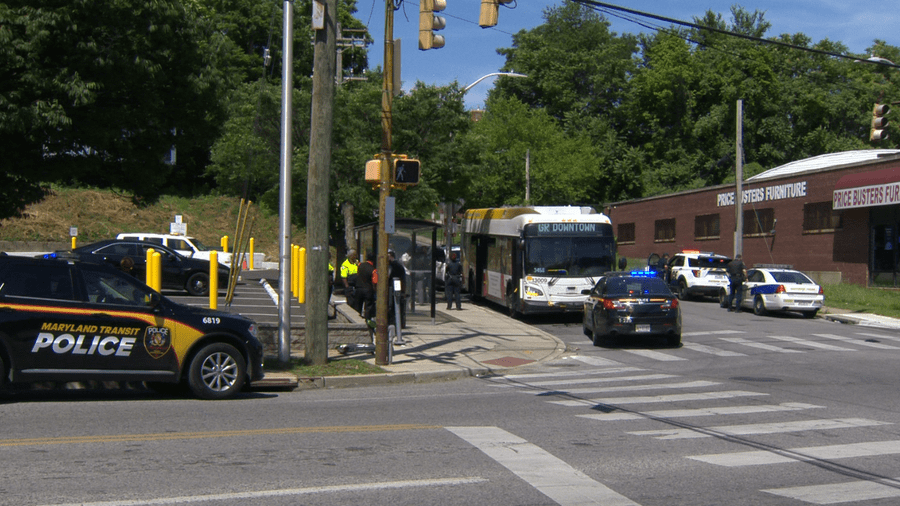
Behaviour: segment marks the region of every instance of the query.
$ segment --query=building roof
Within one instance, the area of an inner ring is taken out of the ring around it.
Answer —
[[[900,149],[873,149],[871,150],[861,150],[833,153],[816,156],[788,163],[768,170],[746,179],[746,181],[754,181],[780,177],[792,176],[798,174],[849,165],[854,165],[876,160],[882,158],[900,155]]]

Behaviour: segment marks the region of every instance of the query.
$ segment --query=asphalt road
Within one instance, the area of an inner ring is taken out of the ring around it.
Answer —
[[[0,444],[4,465],[0,504],[19,505],[103,504],[329,505],[336,504],[408,505],[708,505],[897,504],[900,497],[900,429],[900,400],[896,392],[896,364],[900,354],[900,332],[789,317],[760,317],[726,312],[713,303],[685,302],[684,346],[674,349],[653,340],[593,348],[577,318],[531,320],[567,342],[571,353],[562,359],[499,376],[440,383],[277,393],[247,393],[232,401],[210,402],[154,395],[144,391],[32,392],[8,396],[0,402],[4,431]]]

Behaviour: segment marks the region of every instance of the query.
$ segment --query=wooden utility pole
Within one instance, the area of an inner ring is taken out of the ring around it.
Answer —
[[[388,264],[387,260],[388,236],[385,230],[387,199],[390,195],[392,160],[392,113],[394,53],[393,32],[393,0],[385,0],[384,68],[383,75],[382,108],[382,123],[381,170],[379,188],[379,221],[377,233],[377,259],[376,268],[380,281],[376,288],[376,345],[375,356],[377,365],[386,365],[390,363],[388,351],[388,299],[389,295],[387,278]]]
[[[315,365],[327,364],[328,337],[327,318],[329,290],[328,267],[329,259],[328,228],[330,173],[336,57],[336,41],[337,19],[336,0],[314,0],[314,3],[324,4],[324,22],[321,29],[315,30],[314,62],[307,202],[306,324],[305,359]]]

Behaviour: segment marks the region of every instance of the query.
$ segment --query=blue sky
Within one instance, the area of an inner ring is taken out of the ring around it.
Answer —
[[[561,4],[563,0],[519,0],[508,5],[515,8],[500,7],[498,26],[482,30],[478,25],[480,0],[447,0],[447,7],[443,13],[448,26],[440,32],[446,38],[445,48],[422,51],[418,50],[418,0],[403,2],[394,16],[394,38],[403,39],[401,52],[403,89],[408,91],[418,80],[427,84],[446,85],[456,80],[462,87],[472,83],[480,77],[499,70],[506,60],[495,51],[499,48],[512,47],[512,34],[543,24],[543,9]],[[853,53],[862,53],[876,38],[900,47],[900,11],[887,3],[834,0],[679,0],[604,0],[610,4],[689,22],[710,10],[721,14],[729,23],[731,6],[737,4],[750,11],[757,10],[764,11],[766,20],[772,25],[766,36],[772,37],[784,33],[803,33],[816,42],[825,39],[843,42]],[[382,66],[384,46],[384,20],[385,0],[358,0],[356,17],[367,25],[375,41],[368,49],[371,68]],[[487,79],[473,87],[466,95],[466,106],[471,109],[481,107],[495,80]],[[647,28],[630,21],[608,16],[612,30],[618,34],[647,32]],[[651,19],[639,18],[653,25],[669,25]]]

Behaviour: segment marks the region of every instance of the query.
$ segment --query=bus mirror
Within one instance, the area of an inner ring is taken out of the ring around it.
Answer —
[[[525,245],[525,241],[524,239],[520,239],[518,245],[520,249],[524,249]]]

